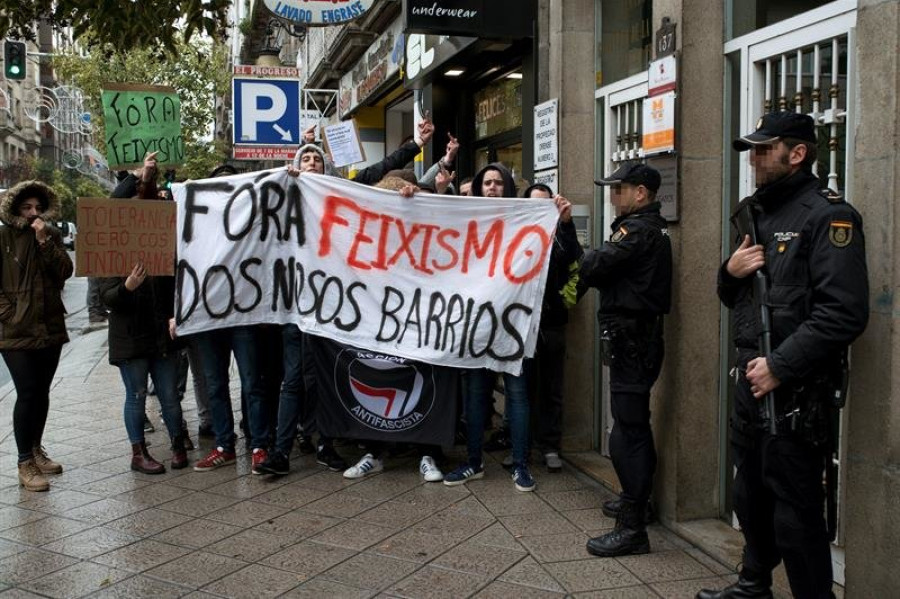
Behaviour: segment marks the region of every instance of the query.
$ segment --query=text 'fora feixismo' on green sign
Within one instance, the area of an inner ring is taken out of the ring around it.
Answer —
[[[101,94],[105,120],[105,135],[107,159],[110,170],[125,169],[142,165],[146,153],[157,152],[157,162],[160,167],[175,167],[184,163],[184,145],[181,132],[180,99],[172,87],[123,84],[107,84]]]

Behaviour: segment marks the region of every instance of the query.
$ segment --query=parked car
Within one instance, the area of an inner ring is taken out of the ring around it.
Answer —
[[[75,246],[75,237],[77,233],[77,228],[74,222],[66,221],[59,221],[54,224],[60,231],[62,235],[62,240],[65,247],[70,250],[74,250]]]

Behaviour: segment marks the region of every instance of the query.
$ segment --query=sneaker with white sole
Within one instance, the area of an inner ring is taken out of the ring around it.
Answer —
[[[429,456],[423,456],[420,461],[419,471],[422,475],[425,482],[439,482],[443,480],[443,474],[436,464],[433,458]]]
[[[554,473],[562,471],[562,462],[558,452],[547,452],[544,456],[545,462],[548,472]]]
[[[527,466],[523,464],[517,464],[514,468],[512,476],[516,490],[523,492],[529,492],[534,490],[535,486],[535,482],[531,475]]]
[[[350,479],[358,479],[374,473],[383,471],[383,464],[382,460],[374,458],[370,453],[363,456],[358,463],[344,471],[343,477]]]
[[[446,475],[443,481],[446,486],[454,486],[463,484],[471,480],[476,480],[484,477],[483,463],[476,467],[468,463],[464,463],[456,469]]]

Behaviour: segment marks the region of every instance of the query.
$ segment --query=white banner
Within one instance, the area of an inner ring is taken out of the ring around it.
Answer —
[[[520,373],[522,358],[533,356],[557,213],[554,203],[547,200],[468,198],[418,193],[412,198],[323,175],[288,176],[284,168],[223,178],[194,181],[172,186],[178,206],[178,252],[176,314],[178,333],[184,335],[224,327],[268,323],[297,323],[303,330],[362,348],[436,364]]]

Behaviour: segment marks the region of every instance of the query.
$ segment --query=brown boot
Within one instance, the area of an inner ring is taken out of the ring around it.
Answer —
[[[184,435],[177,435],[172,441],[172,450],[171,467],[173,470],[182,469],[189,465],[186,453],[186,444]]]
[[[18,463],[18,474],[19,482],[27,491],[42,492],[49,490],[49,483],[36,464],[34,458]]]
[[[145,442],[141,442],[132,444],[132,456],[131,469],[137,471],[147,474],[161,474],[165,472],[165,467],[151,456],[147,450]]]
[[[50,459],[42,446],[35,446],[33,449],[33,457],[35,463],[43,474],[60,474],[64,471],[62,465]]]
[[[186,421],[182,420],[181,436],[184,438],[184,449],[187,451],[192,451],[196,448],[190,438],[188,431]]]

